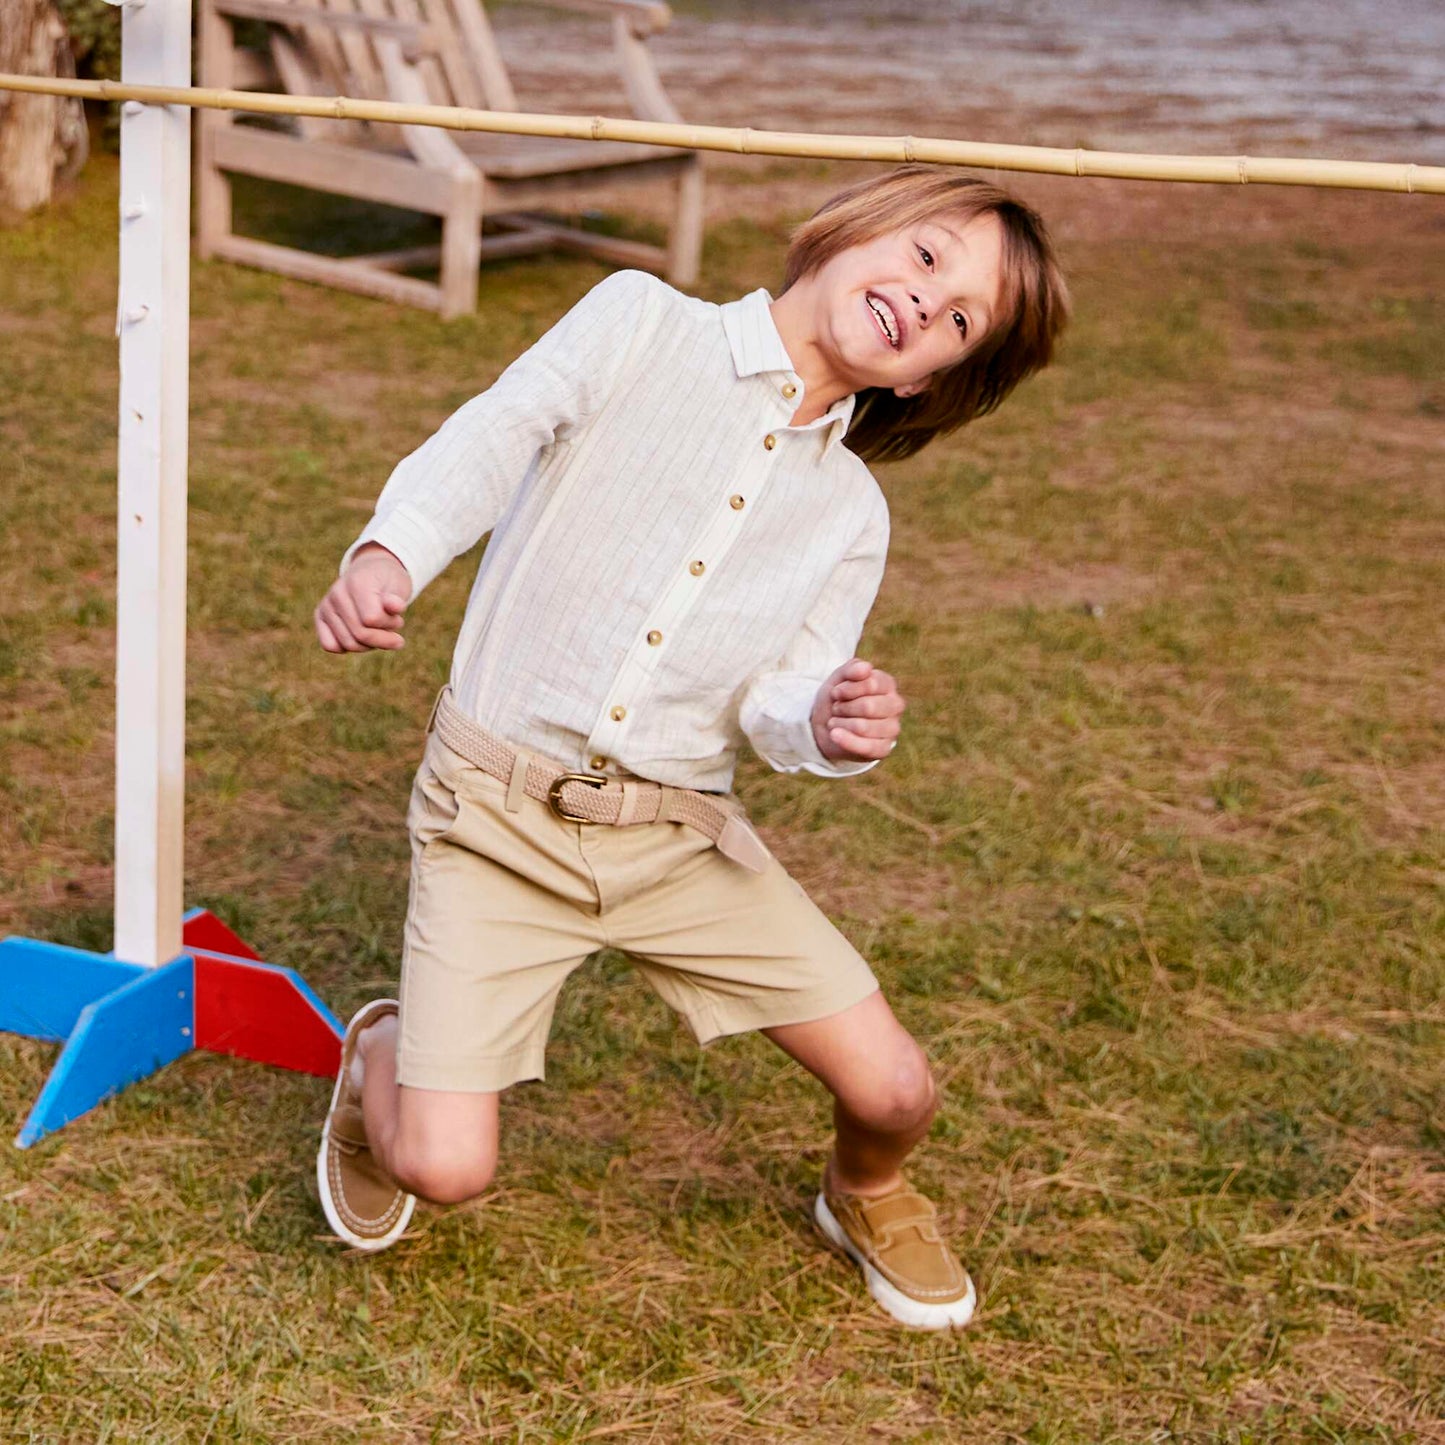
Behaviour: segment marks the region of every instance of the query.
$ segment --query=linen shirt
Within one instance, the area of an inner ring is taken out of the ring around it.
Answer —
[[[679,786],[725,792],[744,737],[774,769],[838,776],[864,771],[872,763],[827,761],[816,745],[809,716],[819,687],[854,651],[883,574],[888,535],[887,503],[866,465],[841,444],[855,404],[848,396],[807,426],[790,426],[805,390],[772,320],[765,289],[720,307],[685,295],[646,273],[624,270],[602,281],[483,393],[461,407],[390,475],[372,518],[342,564],[365,542],[379,542],[401,560],[419,593],[451,560],[492,532],[465,613],[450,673],[454,702],[484,728],[578,770],[636,775]]]

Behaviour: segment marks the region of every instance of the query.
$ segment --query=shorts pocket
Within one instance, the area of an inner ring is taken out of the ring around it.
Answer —
[[[457,796],[463,800],[471,800],[486,806],[505,800],[509,784],[476,767],[467,767],[457,774],[455,789]]]
[[[457,824],[460,811],[458,791],[439,775],[429,762],[424,761],[418,770],[413,785],[407,816],[408,829],[415,844],[420,847],[445,838]]]

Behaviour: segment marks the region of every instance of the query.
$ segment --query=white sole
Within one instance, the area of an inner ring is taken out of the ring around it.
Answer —
[[[363,1237],[354,1233],[341,1218],[332,1194],[327,1166],[327,1140],[329,1136],[331,1121],[338,1104],[344,1080],[350,1068],[350,1058],[343,1044],[343,1054],[316,1157],[316,1176],[320,1202],[329,1227],[344,1243],[362,1252],[378,1252],[396,1242],[406,1230],[416,1206],[416,1196],[408,1194],[397,1222],[383,1236]],[[375,1000],[361,1007],[348,1024],[345,1037],[350,1039],[367,1025],[366,1016],[388,1000]]]
[[[878,1269],[865,1258],[840,1225],[820,1192],[815,1202],[814,1215],[818,1227],[831,1244],[852,1259],[862,1270],[870,1295],[893,1319],[910,1328],[932,1330],[963,1327],[972,1318],[977,1304],[976,1290],[970,1277],[965,1275],[968,1285],[966,1294],[959,1299],[940,1304],[929,1304],[906,1295],[889,1281]]]

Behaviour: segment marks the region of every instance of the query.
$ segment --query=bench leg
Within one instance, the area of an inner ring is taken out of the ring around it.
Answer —
[[[482,206],[482,175],[474,169],[455,175],[449,208],[443,218],[440,277],[441,300],[440,313],[444,320],[473,313],[476,309],[481,248]]]
[[[667,279],[676,286],[688,286],[696,282],[699,272],[704,216],[703,176],[700,158],[696,158],[681,172],[677,184],[677,203],[667,249]]]
[[[217,127],[228,123],[228,117],[201,110],[196,117],[199,129],[196,151],[196,244],[198,257],[208,260],[215,255],[218,244],[230,236],[232,229],[232,189],[228,176],[213,163],[212,137]]]

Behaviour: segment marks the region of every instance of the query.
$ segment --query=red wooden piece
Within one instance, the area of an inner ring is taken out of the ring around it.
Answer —
[[[183,943],[195,962],[195,1047],[321,1076],[334,1076],[340,1065],[341,1025],[295,971],[262,963],[257,954],[209,912],[198,912],[183,922]]]
[[[187,951],[200,950],[223,954],[231,957],[260,961],[262,957],[208,910],[199,909],[186,914],[182,924],[182,941]]]

